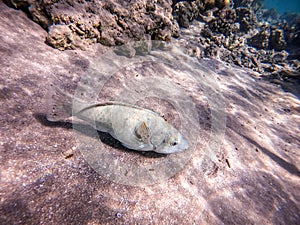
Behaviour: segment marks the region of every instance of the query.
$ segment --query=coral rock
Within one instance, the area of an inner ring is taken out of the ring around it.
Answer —
[[[272,49],[279,50],[279,51],[284,49],[284,48],[286,44],[285,40],[284,39],[283,31],[280,29],[271,29],[270,36],[270,48]]]
[[[254,36],[252,38],[248,39],[247,43],[251,46],[256,47],[259,49],[268,49],[269,45],[269,39],[270,35],[269,30],[266,29],[258,33]]]
[[[240,7],[236,9],[237,19],[240,24],[240,30],[243,32],[247,32],[251,29],[257,24],[256,17],[253,12],[248,8]]]
[[[79,0],[71,1],[54,0],[44,1],[28,1],[9,0],[5,1],[8,5],[23,9],[38,23],[45,29],[49,31],[48,42],[54,47],[60,49],[71,49],[82,48],[83,44],[98,42],[108,46],[115,45],[120,45],[130,41],[146,40],[150,38],[156,40],[160,40],[169,41],[172,36],[179,36],[179,31],[178,24],[173,18],[172,14],[171,2],[167,0],[162,0],[154,2],[149,0],[145,1],[135,1],[133,2],[112,0],[108,1],[83,1]],[[64,36],[67,40],[61,40]]]

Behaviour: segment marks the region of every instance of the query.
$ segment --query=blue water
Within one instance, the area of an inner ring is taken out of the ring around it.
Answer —
[[[300,13],[300,0],[264,0],[264,4],[266,8],[274,8],[276,9],[278,13],[282,14],[286,12],[295,12]]]

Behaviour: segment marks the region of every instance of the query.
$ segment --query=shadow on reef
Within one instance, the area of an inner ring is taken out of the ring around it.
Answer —
[[[73,129],[74,124],[76,128],[74,128],[77,132],[79,132],[84,135],[97,139],[100,138],[101,142],[112,147],[116,149],[118,149],[124,152],[129,152],[133,154],[140,155],[141,155],[148,158],[156,158],[167,157],[165,156],[167,155],[158,153],[151,151],[137,151],[129,149],[125,147],[121,144],[121,142],[114,138],[109,134],[104,132],[97,131],[97,136],[94,135],[94,132],[90,132],[95,130],[89,125],[77,123],[76,124],[68,122],[62,122],[60,121],[54,122],[47,120],[46,115],[41,113],[35,113],[34,115],[35,119],[43,125],[45,126],[52,127],[61,127],[67,129]]]
[[[292,79],[288,81],[272,80],[270,81],[276,84],[279,84],[282,89],[286,92],[289,92],[293,94],[299,99],[300,99],[300,74],[299,77],[295,79]]]
[[[297,224],[300,217],[298,208],[295,200],[295,196],[287,190],[279,183],[277,178],[271,174],[263,172],[258,172],[255,170],[251,170],[247,171],[241,171],[240,179],[232,182],[229,189],[221,191],[220,193],[216,192],[204,197],[208,200],[210,207],[215,215],[225,224],[255,224],[256,219],[250,215],[257,215],[262,214],[268,217],[274,224]],[[241,208],[235,206],[243,206],[242,211]],[[228,193],[231,193],[230,198],[228,197]]]
[[[248,132],[248,130],[243,126],[245,125],[241,126],[244,127],[240,129],[237,127],[242,127],[240,126],[242,125],[237,123],[235,117],[231,115],[227,115],[227,132],[231,133],[235,136],[237,136],[244,139],[250,144],[255,147],[256,151],[253,151],[253,157],[255,157],[254,154],[256,154],[259,148],[260,151],[271,159],[278,165],[284,169],[288,172],[297,176],[300,177],[300,172],[296,166],[288,162],[282,158],[273,153],[269,150],[266,148],[262,146],[254,140],[250,138],[251,136]],[[283,132],[278,128],[272,128],[275,129],[277,134],[278,133]],[[247,151],[252,151],[251,147],[247,147]],[[237,140],[236,145],[239,145],[239,142]]]
[[[38,219],[35,215],[35,213],[32,213],[29,208],[27,200],[22,199],[22,198],[14,193],[7,197],[6,197],[5,201],[0,204],[0,211],[1,217],[0,215],[1,224],[13,224],[17,221],[21,221],[26,224],[26,221],[31,221],[28,223],[38,223]]]
[[[96,221],[96,224],[103,223],[113,223],[123,221],[123,218],[119,217],[123,212],[117,209],[111,207],[110,199],[105,198],[103,194],[99,195],[98,190],[94,185],[103,186],[107,186],[111,185],[109,182],[103,183],[99,178],[97,173],[87,167],[81,168],[84,172],[74,168],[70,167],[69,170],[71,170],[69,174],[73,173],[76,177],[66,176],[55,170],[40,177],[32,182],[25,185],[16,187],[13,192],[6,196],[4,200],[0,204],[0,218],[1,224],[15,224],[17,220],[21,224],[38,224],[45,220],[52,223],[57,224],[64,221],[70,224],[88,224]],[[38,203],[38,209],[32,207],[32,202]],[[68,188],[62,190],[66,182],[68,183]],[[43,217],[47,211],[47,218]],[[99,201],[95,201],[95,197],[99,199]],[[56,173],[60,173],[57,177]],[[69,221],[76,221],[76,223],[72,222]]]
[[[258,144],[257,142],[242,134],[240,134],[240,135],[253,145],[257,147],[259,149],[266,155],[270,158],[277,164],[290,173],[295,175],[299,177],[300,177],[300,172],[296,166],[290,163],[289,163],[285,160],[273,153],[267,149]]]

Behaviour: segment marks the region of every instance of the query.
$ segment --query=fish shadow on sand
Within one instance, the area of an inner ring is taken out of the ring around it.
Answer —
[[[79,132],[84,135],[94,138],[100,138],[101,142],[112,147],[113,148],[120,150],[124,152],[129,152],[132,154],[134,154],[149,158],[159,158],[166,157],[166,155],[165,154],[157,153],[153,151],[137,151],[129,149],[125,147],[121,144],[121,142],[114,138],[108,133],[97,131],[98,135],[98,137],[96,137],[93,133],[92,135],[91,129],[95,129],[89,125],[87,124],[75,123],[60,121],[54,122],[47,120],[46,115],[41,113],[36,113],[32,115],[34,116],[34,118],[41,124],[44,126],[51,127],[60,127],[66,129],[73,129],[73,125],[74,126],[76,127],[76,131]]]

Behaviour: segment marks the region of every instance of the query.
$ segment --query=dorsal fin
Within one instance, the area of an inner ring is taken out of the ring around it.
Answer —
[[[105,102],[101,103],[97,102],[86,107],[77,112],[79,114],[83,111],[96,107],[104,106],[115,105],[123,106],[128,107],[135,109],[144,110],[149,112],[150,113],[154,114],[158,116],[160,116],[159,114],[155,112],[148,109],[144,108],[134,105],[126,103],[114,101],[108,101],[110,102]]]

